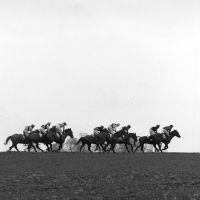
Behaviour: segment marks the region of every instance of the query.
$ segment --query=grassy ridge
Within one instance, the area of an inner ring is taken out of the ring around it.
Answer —
[[[150,153],[146,154],[138,153],[132,154],[125,153],[111,154],[103,154],[97,153],[93,154],[87,153],[17,153],[0,153],[0,199],[91,199],[171,199],[175,197],[178,199],[200,199],[200,172],[199,168],[200,164],[200,154],[168,153]]]

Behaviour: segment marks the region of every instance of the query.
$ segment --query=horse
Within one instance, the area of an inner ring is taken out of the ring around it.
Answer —
[[[46,135],[46,144],[48,151],[52,150],[52,143],[55,142],[59,144],[59,146],[58,150],[60,150],[61,149],[64,142],[67,136],[70,136],[72,138],[74,137],[71,128],[66,129],[62,135],[61,136],[61,137],[58,136],[55,129],[54,128],[54,127],[50,129],[51,130],[47,132]],[[50,147],[48,146],[49,144],[50,146]]]
[[[91,148],[91,144],[97,144],[97,141],[98,139],[96,135],[95,136],[91,135],[87,135],[85,136],[80,138],[76,144],[74,145],[80,144],[78,143],[82,142],[82,144],[80,148],[80,153],[82,149],[85,145],[86,144],[88,145],[88,149],[92,154]],[[99,149],[100,150],[101,150],[100,147],[101,145],[102,149],[104,148],[102,144],[101,143],[99,147],[99,144],[96,149],[95,150],[95,151]],[[105,128],[100,132],[107,132],[109,131]]]
[[[174,136],[178,137],[179,138],[181,137],[178,131],[176,130],[174,130],[170,132],[168,137],[166,137],[164,133],[157,133],[153,135],[152,134],[152,139],[150,142],[147,136],[140,137],[139,139],[139,143],[138,147],[134,150],[134,154],[137,150],[137,149],[141,147],[142,152],[144,153],[144,149],[143,151],[144,145],[145,143],[150,144],[152,144],[157,152],[168,149],[168,145],[171,141]],[[165,145],[164,149],[161,149],[161,142],[165,144]],[[158,145],[159,149],[157,149],[156,145]]]
[[[47,145],[46,143],[47,143],[46,135],[45,137],[43,134],[42,135],[39,130],[34,130],[36,131],[33,131],[30,133],[28,139],[29,137],[29,143],[28,150],[30,153],[30,149],[32,146],[36,153],[37,151],[36,149],[37,148],[38,149],[43,152],[43,150],[39,147],[39,143],[43,143]],[[32,144],[34,143],[36,144],[36,148],[35,149],[34,145]]]
[[[101,132],[96,136],[97,138],[97,146],[102,145],[106,142],[107,143],[105,147],[104,146],[103,151],[108,151],[109,153],[111,149],[114,152],[112,153],[117,153],[114,150],[114,148],[117,143],[118,139],[123,137],[123,136],[127,137],[128,135],[125,129],[123,129],[114,133],[112,137],[110,137],[110,134],[108,130],[106,128],[105,130]],[[109,150],[106,150],[106,147],[110,144],[111,146]]]
[[[124,144],[129,154],[130,152],[127,145],[130,145],[131,147],[132,153],[133,151],[133,146],[130,142],[131,137],[134,141],[134,145],[136,145],[137,139],[136,133],[129,133],[128,132],[127,137],[120,138],[117,140],[117,144]]]
[[[85,145],[86,143],[88,147],[88,149],[92,154],[91,148],[91,144],[96,144],[96,137],[92,135],[87,135],[85,136],[80,138],[76,144],[74,145],[80,144],[78,143],[82,142],[82,144],[80,148],[80,153],[82,149]]]
[[[17,144],[27,144],[23,135],[21,134],[14,134],[12,135],[7,138],[5,143],[3,144],[6,145],[10,139],[12,141],[12,145],[9,149],[8,151],[12,151],[11,150],[14,146],[15,148],[18,152],[20,152],[17,147]]]

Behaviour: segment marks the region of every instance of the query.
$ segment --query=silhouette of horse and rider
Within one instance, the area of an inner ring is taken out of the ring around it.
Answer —
[[[141,149],[144,154],[144,144],[152,144],[154,147],[156,152],[162,152],[162,150],[164,150],[168,149],[168,144],[170,143],[174,136],[178,137],[179,138],[181,137],[178,131],[176,130],[172,130],[174,131],[169,132],[169,136],[167,136],[163,133],[156,133],[150,137],[153,139],[149,140],[150,139],[146,136],[140,137],[139,140],[139,144],[135,150],[133,151],[136,152],[140,147]],[[161,150],[162,143],[166,144],[164,145],[166,146],[162,149]],[[157,147],[158,145],[158,149]]]
[[[7,144],[10,139],[12,141],[12,145],[9,149],[10,152],[13,147],[19,152],[18,147],[17,149],[17,144],[27,144],[28,146],[28,150],[30,153],[31,146],[37,153],[37,151],[36,148],[43,152],[43,150],[39,147],[39,143],[42,143],[46,145],[48,151],[52,150],[52,143],[55,142],[59,144],[59,146],[58,150],[60,150],[67,136],[71,136],[69,137],[73,138],[73,133],[71,129],[71,128],[66,129],[60,137],[56,132],[56,130],[53,126],[49,131],[46,132],[46,136],[42,136],[40,132],[38,130],[32,131],[26,139],[24,137],[22,134],[14,134],[10,136],[6,139],[5,145]],[[35,148],[34,144],[33,146],[33,142],[36,146],[37,147]]]
[[[128,145],[132,146],[131,147],[132,153],[133,151],[133,146],[130,141],[130,140],[132,137],[134,141],[134,145],[137,141],[137,137],[135,133],[127,133],[126,130],[123,129],[114,133],[112,137],[110,135],[109,131],[105,128],[101,130],[100,133],[94,136],[95,135],[87,135],[83,137],[80,138],[76,144],[76,145],[80,143],[81,141],[82,145],[80,147],[80,153],[82,149],[87,143],[88,148],[88,152],[89,150],[92,154],[91,147],[91,145],[95,143],[98,148],[98,149],[95,149],[95,151],[99,149],[100,151],[100,147],[101,147],[103,152],[108,152],[111,150],[115,153],[114,147],[115,149],[116,144],[124,144],[128,152],[130,152],[128,148]],[[110,149],[106,150],[106,149],[110,144]]]

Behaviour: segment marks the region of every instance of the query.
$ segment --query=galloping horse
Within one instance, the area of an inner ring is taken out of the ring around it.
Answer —
[[[28,144],[26,143],[25,143],[25,139],[22,134],[14,134],[12,135],[7,138],[5,143],[3,144],[6,145],[10,139],[12,141],[12,145],[9,149],[10,152],[13,147],[15,147],[15,149],[19,152],[20,152],[17,147],[17,144]]]
[[[85,136],[80,138],[76,144],[74,145],[80,144],[78,143],[82,142],[82,144],[80,148],[80,153],[82,149],[85,145],[86,143],[88,147],[88,149],[92,154],[91,148],[91,144],[96,144],[96,137],[92,135],[87,135]]]
[[[139,143],[138,147],[134,150],[134,152],[138,151],[136,150],[141,147],[142,152],[144,153],[144,149],[143,151],[144,145],[145,143],[150,144],[152,144],[157,152],[164,150],[168,149],[168,145],[171,141],[174,136],[178,137],[179,138],[181,137],[178,131],[176,130],[172,130],[174,131],[170,132],[168,137],[165,136],[164,133],[157,133],[152,136],[152,140],[150,142],[147,136],[140,137],[139,139]],[[164,149],[161,149],[161,142],[165,144],[165,145]],[[159,151],[156,146],[157,144],[159,148]]]
[[[98,137],[96,136],[91,135],[87,135],[85,136],[80,138],[76,144],[76,145],[80,143],[81,141],[82,143],[82,144],[80,148],[80,153],[82,149],[85,145],[86,143],[88,147],[88,149],[92,154],[91,148],[91,144],[97,144]],[[107,132],[109,131],[105,128],[100,132]],[[101,143],[100,145],[102,148],[102,149],[104,148]],[[99,144],[98,146],[99,150],[100,150]]]
[[[39,147],[39,143],[43,143],[46,144],[47,142],[45,137],[41,134],[39,130],[34,130],[36,131],[33,131],[30,133],[28,139],[29,137],[29,144],[28,149],[30,152],[30,146],[31,148],[32,146],[35,151],[36,152],[38,151],[35,149],[37,148],[38,149],[42,151],[44,151]],[[35,148],[33,144],[34,143],[36,144],[36,148]]]
[[[110,135],[107,129],[104,131],[103,131],[96,136],[97,138],[97,143],[96,143],[99,147],[99,145],[103,145],[106,142],[107,143],[105,147],[103,149],[104,151],[108,151],[108,153],[111,149],[113,152],[113,153],[117,153],[114,150],[115,146],[119,140],[119,138],[122,138],[123,136],[128,137],[128,135],[125,129],[123,129],[115,133],[114,133],[112,137],[110,137]],[[106,147],[110,144],[111,146],[109,150],[106,150]]]
[[[52,150],[52,143],[55,142],[59,144],[59,146],[58,150],[60,150],[61,149],[64,142],[67,136],[70,136],[72,138],[74,137],[71,128],[66,129],[62,135],[63,136],[59,137],[53,128],[51,129],[45,134],[47,134],[46,137],[46,144],[48,151],[51,150]],[[49,147],[48,145],[50,145],[50,149]]]
[[[134,141],[134,145],[136,145],[137,139],[136,133],[128,133],[127,137],[124,137],[120,139],[120,137],[117,141],[117,144],[124,144],[129,154],[130,152],[127,145],[130,145],[131,147],[132,153],[133,151],[133,146],[130,142],[131,137]]]

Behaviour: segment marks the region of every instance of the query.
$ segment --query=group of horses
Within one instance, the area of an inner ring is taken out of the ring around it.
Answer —
[[[46,132],[45,136],[41,134],[39,130],[32,131],[26,138],[21,134],[14,134],[10,136],[6,139],[5,145],[7,144],[10,139],[12,141],[12,145],[9,149],[10,152],[13,147],[19,152],[18,147],[17,149],[17,144],[27,144],[28,146],[28,151],[30,152],[31,147],[37,152],[36,148],[41,151],[44,151],[39,147],[39,143],[42,143],[46,145],[48,151],[52,150],[52,143],[55,142],[59,144],[59,146],[58,150],[62,150],[61,149],[65,140],[67,136],[70,136],[72,138],[74,137],[71,128],[66,129],[60,137],[59,134],[56,133],[56,131],[55,127],[53,127],[47,132]],[[34,145],[35,143],[35,147]]]
[[[123,129],[113,134],[111,138],[107,129],[103,129],[98,135],[94,136],[90,135],[86,135],[86,136],[80,138],[76,144],[82,143],[80,150],[80,152],[87,143],[88,149],[92,154],[91,148],[91,144],[96,144],[96,145],[99,149],[99,151],[101,146],[103,152],[109,152],[112,150],[115,154],[115,148],[116,144],[124,144],[128,152],[130,152],[128,148],[128,144],[129,145],[131,146],[131,150],[134,154],[140,147],[143,154],[144,152],[144,145],[146,144],[150,144],[154,146],[155,150],[155,152],[161,152],[164,150],[168,149],[168,145],[171,141],[174,136],[178,137],[179,138],[181,137],[178,131],[176,130],[173,131],[169,133],[169,136],[167,136],[163,133],[157,133],[152,136],[150,140],[148,136],[143,136],[141,137],[136,135],[136,133],[127,133],[125,129]],[[131,137],[134,141],[134,146],[136,146],[136,142],[137,142],[139,137],[139,145],[135,148],[134,152],[133,150],[133,146],[130,141]],[[163,142],[165,146],[161,150],[162,145]],[[105,149],[109,146],[107,145],[111,145],[109,149]]]
[[[80,138],[76,144],[82,143],[80,147],[80,153],[82,149],[87,143],[88,149],[92,154],[91,148],[91,144],[95,144],[98,149],[103,152],[108,152],[113,151],[115,154],[115,146],[118,144],[124,144],[128,152],[130,152],[127,145],[131,146],[131,152],[136,152],[140,147],[142,152],[144,152],[144,144],[152,144],[154,147],[156,152],[162,151],[168,149],[168,145],[171,141],[174,136],[179,138],[181,137],[178,131],[176,130],[171,131],[167,137],[162,133],[157,133],[152,136],[150,141],[148,136],[144,136],[140,137],[135,134],[137,133],[129,133],[124,129],[121,130],[114,133],[111,138],[109,131],[105,127],[99,134],[95,135],[87,135]],[[12,145],[9,149],[10,152],[13,147],[18,151],[17,144],[19,143],[28,145],[28,151],[30,152],[31,147],[37,152],[36,148],[43,152],[43,150],[39,147],[39,143],[42,143],[46,145],[48,151],[52,150],[52,143],[55,142],[59,144],[59,149],[60,151],[67,136],[73,137],[73,133],[71,128],[65,130],[63,134],[60,137],[56,132],[56,130],[53,126],[43,137],[38,130],[32,131],[26,139],[22,134],[15,134],[7,138],[4,144],[6,145],[10,139],[12,141]],[[131,142],[131,137],[134,141],[134,146],[136,146],[136,142],[139,141],[139,145],[133,150],[133,146]],[[161,149],[163,142],[165,145],[163,149]],[[108,145],[110,147],[107,149]]]

